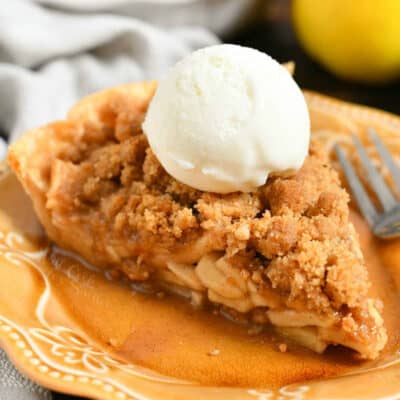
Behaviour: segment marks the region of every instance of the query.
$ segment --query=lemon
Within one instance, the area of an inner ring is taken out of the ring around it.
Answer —
[[[294,26],[299,40],[309,54],[336,75],[347,79],[373,83],[390,81],[400,76],[400,0],[293,0],[292,9]]]

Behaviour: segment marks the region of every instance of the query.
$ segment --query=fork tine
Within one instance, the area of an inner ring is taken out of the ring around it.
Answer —
[[[369,127],[368,131],[371,139],[375,145],[380,156],[383,161],[390,172],[397,186],[397,189],[400,190],[400,169],[395,162],[392,156],[386,147],[378,136],[375,130]]]
[[[378,214],[366,191],[357,175],[355,171],[341,147],[337,143],[334,147],[336,154],[341,165],[349,185],[355,198],[358,205],[364,217],[371,226],[373,226],[377,220]]]
[[[363,166],[367,173],[369,181],[374,191],[378,197],[385,211],[391,210],[397,203],[390,190],[380,174],[373,165],[366,151],[361,142],[357,136],[353,134],[353,140],[358,152],[360,158],[362,162]]]

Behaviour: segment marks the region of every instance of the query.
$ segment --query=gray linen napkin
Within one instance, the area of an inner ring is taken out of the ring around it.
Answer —
[[[6,356],[2,350],[0,350],[0,400],[50,400],[52,397],[49,391],[36,385],[26,378],[20,375],[20,374],[7,359]]]
[[[201,28],[187,28],[183,27],[161,30],[139,20],[115,14],[105,14],[68,12],[60,10],[47,9],[29,1],[13,0],[0,8],[0,126],[4,131],[10,132],[12,141],[25,130],[64,116],[69,107],[78,99],[87,94],[103,88],[131,81],[158,78],[168,67],[190,51],[216,42],[216,37]]]
[[[93,6],[96,2],[89,0],[70,1],[66,0],[51,0],[52,9],[31,0],[12,0],[0,4],[0,130],[6,133],[9,141],[13,141],[26,130],[65,116],[66,112],[78,99],[87,94],[104,88],[132,81],[158,78],[176,61],[194,49],[217,43],[218,39],[204,28],[179,26],[160,29],[133,17],[135,13],[133,0],[130,5],[130,15],[119,15],[117,10],[112,9],[113,2],[120,5],[123,0],[110,0],[108,7],[104,9],[105,0],[99,2],[103,7],[98,11]],[[51,400],[50,392],[34,384],[19,374],[8,361],[4,353],[0,351],[0,400]],[[0,160],[5,156],[6,146],[0,139]],[[151,4],[153,16],[157,14],[156,4]],[[84,9],[85,2],[91,10]]]

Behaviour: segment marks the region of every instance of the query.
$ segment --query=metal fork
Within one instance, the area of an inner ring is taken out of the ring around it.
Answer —
[[[366,190],[342,148],[336,143],[335,150],[338,159],[342,167],[347,180],[359,208],[372,229],[373,233],[380,238],[392,238],[400,236],[400,202],[396,198],[391,190],[372,162],[360,140],[356,135],[353,135],[353,140],[359,156],[360,160],[367,175],[369,183],[376,194],[382,207],[381,212],[377,209],[369,197]],[[377,150],[380,157],[391,174],[397,187],[395,188],[400,190],[400,169],[396,164],[390,153],[373,129],[369,129],[369,135]]]

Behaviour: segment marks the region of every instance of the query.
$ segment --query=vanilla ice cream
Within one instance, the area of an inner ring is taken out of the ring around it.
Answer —
[[[271,172],[277,173],[300,169],[308,152],[310,133],[310,122],[306,103],[301,91],[286,69],[267,55],[254,49],[233,45],[218,45],[196,51],[176,64],[160,83],[149,107],[143,126],[151,148],[166,171],[176,179],[196,189],[220,193],[239,191],[251,191],[264,184]]]

